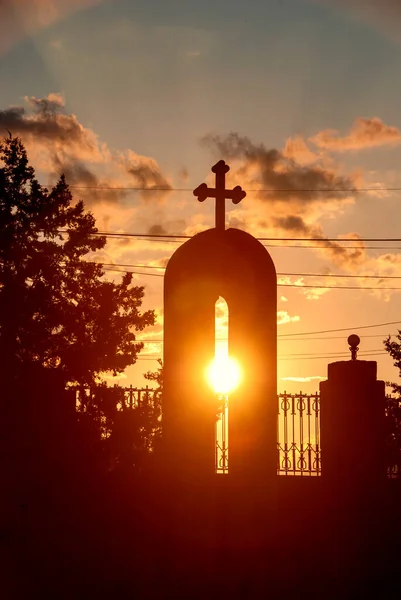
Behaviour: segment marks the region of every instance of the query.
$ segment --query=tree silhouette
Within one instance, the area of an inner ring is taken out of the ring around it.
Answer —
[[[145,288],[132,285],[132,274],[124,274],[119,283],[105,281],[101,263],[95,263],[96,253],[105,246],[105,238],[98,235],[93,215],[85,209],[82,201],[73,199],[63,175],[50,191],[39,184],[20,139],[9,136],[0,145],[0,373],[3,383],[0,405],[3,435],[0,440],[0,465],[7,469],[9,482],[18,472],[20,481],[37,481],[40,472],[42,481],[64,480],[68,470],[74,478],[79,471],[84,480],[88,473],[103,472],[109,458],[105,442],[111,434],[104,435],[105,426],[117,428],[114,400],[100,378],[106,372],[119,373],[135,362],[143,344],[136,341],[136,332],[155,322],[154,311],[140,312]],[[15,459],[5,464],[2,458],[10,455],[10,448]],[[78,388],[80,400],[78,414],[76,410],[76,392]]]
[[[11,384],[21,379],[25,369],[38,369],[44,374],[50,370],[57,373],[63,385],[70,383],[85,385],[94,384],[103,372],[110,371],[116,374],[135,362],[143,344],[136,341],[135,332],[155,322],[154,311],[140,312],[144,291],[143,287],[132,286],[132,274],[125,274],[120,283],[105,281],[101,265],[93,262],[94,254],[105,246],[105,238],[97,235],[94,216],[85,210],[82,200],[75,203],[63,175],[50,192],[37,182],[33,168],[29,166],[26,152],[20,140],[9,136],[0,146],[0,160],[4,163],[0,170],[0,374]]]
[[[393,391],[393,395],[386,398],[386,436],[388,460],[389,465],[396,469],[398,474],[401,470],[401,385],[396,383],[387,382],[387,384]],[[384,342],[385,349],[390,355],[394,361],[394,365],[398,370],[401,377],[401,331],[399,331],[395,340],[389,336]]]
[[[161,394],[163,390],[163,375],[164,373],[163,368],[163,364],[162,359],[158,358],[157,360],[158,364],[159,365],[157,370],[155,371],[149,371],[144,374],[144,378],[157,384],[157,389]]]

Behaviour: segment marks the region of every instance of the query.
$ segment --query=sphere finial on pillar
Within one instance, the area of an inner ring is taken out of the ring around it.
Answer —
[[[359,349],[358,345],[359,347],[360,340],[359,336],[355,334],[351,334],[348,338],[349,350],[350,348],[351,354],[351,358],[353,361],[357,360],[357,353]]]

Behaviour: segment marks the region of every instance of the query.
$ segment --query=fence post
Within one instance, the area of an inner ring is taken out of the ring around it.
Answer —
[[[321,444],[322,451],[321,455],[322,479],[329,486],[328,490],[334,488],[336,497],[343,497],[347,501],[364,502],[369,499],[372,490],[379,488],[386,475],[384,456],[385,393],[385,382],[377,380],[377,363],[373,361],[356,360],[359,341],[358,336],[349,336],[348,341],[351,352],[351,360],[332,363],[328,365],[328,379],[320,384],[321,400],[320,404]]]

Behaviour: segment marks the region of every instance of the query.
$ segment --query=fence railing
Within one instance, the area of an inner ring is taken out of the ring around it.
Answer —
[[[277,446],[277,472],[281,475],[319,476],[321,472],[320,427],[320,394],[289,394],[285,392],[278,395]]]
[[[289,394],[285,392],[278,395],[277,442],[277,471],[278,475],[317,476],[321,475],[320,424],[320,394]],[[227,474],[229,467],[229,442],[228,437],[229,401],[226,397],[224,402],[220,402],[223,408],[216,425],[215,469],[218,474]]]
[[[287,476],[321,476],[320,408],[320,395],[303,393],[293,394],[284,392],[277,395],[277,474]],[[401,403],[398,399],[386,397],[386,413],[389,430],[387,434],[387,473],[390,478],[401,478]],[[215,438],[215,465],[216,473],[223,474],[228,473],[229,465],[229,441],[228,437],[229,407],[229,398],[220,396],[217,401],[221,409],[216,423]],[[120,389],[118,410],[160,406],[161,398],[160,391],[150,387],[140,388],[131,386]]]

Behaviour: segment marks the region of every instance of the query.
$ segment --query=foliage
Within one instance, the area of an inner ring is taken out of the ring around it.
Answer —
[[[82,200],[75,202],[63,175],[50,191],[38,184],[33,168],[29,166],[26,151],[20,140],[9,136],[0,146],[0,372],[11,384],[19,379],[25,368],[34,365],[45,371],[56,371],[64,384],[93,385],[104,372],[120,373],[135,361],[144,344],[137,343],[135,333],[154,323],[154,311],[140,312],[144,291],[143,287],[132,287],[132,274],[125,274],[120,283],[105,281],[101,264],[93,262],[93,256],[106,245],[105,237],[98,236],[93,215],[85,210]]]
[[[386,418],[387,426],[386,430],[387,438],[387,448],[389,455],[389,464],[401,466],[401,385],[396,383],[387,382],[387,384],[393,391],[393,396],[387,397],[386,406]],[[398,370],[401,377],[401,331],[399,331],[395,340],[389,336],[384,342],[385,349],[390,355],[394,361],[394,365]]]
[[[96,386],[89,390],[79,390],[79,413],[81,422],[94,425],[98,433],[96,437],[102,441],[103,458],[111,470],[133,468],[141,470],[145,467],[154,451],[161,436],[161,397],[160,390],[150,388],[146,393],[142,390],[139,398],[136,388],[124,388],[119,386],[109,387],[104,384]]]
[[[162,359],[158,358],[157,361],[159,366],[157,370],[158,371],[149,371],[144,374],[144,378],[148,380],[148,381],[152,381],[157,383],[157,388],[161,393],[163,390],[163,364]]]

